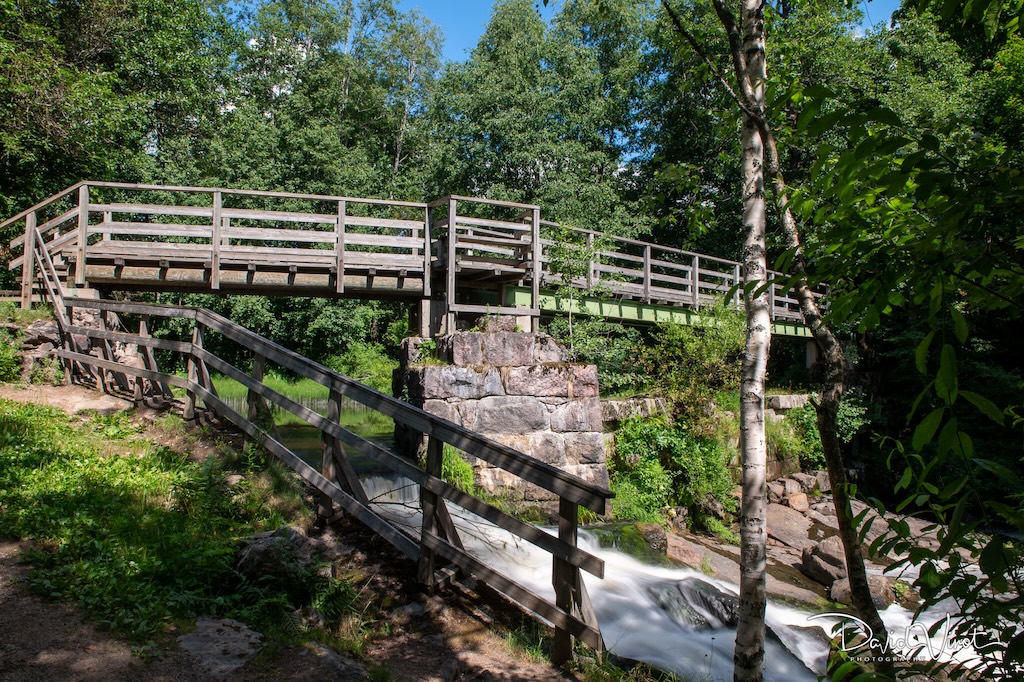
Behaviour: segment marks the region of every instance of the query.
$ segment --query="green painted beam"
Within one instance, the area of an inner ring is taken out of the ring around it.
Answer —
[[[647,303],[631,300],[604,299],[592,296],[584,296],[571,302],[567,296],[559,296],[555,292],[544,290],[540,294],[539,309],[544,312],[566,314],[572,304],[581,313],[629,323],[652,324],[663,322],[690,325],[699,317],[699,311],[682,307]],[[774,335],[802,338],[811,338],[810,330],[802,323],[776,320],[771,327]],[[524,287],[506,287],[503,305],[529,308],[531,304],[531,290]]]

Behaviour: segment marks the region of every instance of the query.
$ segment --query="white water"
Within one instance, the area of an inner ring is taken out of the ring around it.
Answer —
[[[581,531],[579,546],[606,561],[604,580],[582,573],[608,649],[618,656],[645,662],[663,670],[675,672],[691,680],[731,680],[735,628],[725,627],[701,630],[679,623],[656,602],[649,589],[656,586],[671,587],[683,580],[695,580],[734,595],[736,587],[689,569],[656,567],[644,564],[619,551],[599,547],[594,536]],[[467,551],[510,578],[539,595],[554,600],[551,578],[552,562],[550,554],[457,507],[449,505]],[[786,646],[770,638],[766,647],[765,680],[814,682],[824,670],[827,643],[821,629],[806,622],[807,613],[789,607],[769,604],[766,621]],[[364,489],[384,515],[418,533],[421,519],[418,507],[418,488],[414,483],[398,484],[392,479],[369,477],[363,479]]]
[[[678,584],[709,586],[730,595],[737,595],[736,586],[687,568],[672,568],[647,565],[617,550],[599,547],[595,536],[581,530],[579,545],[605,562],[605,579],[582,572],[608,650],[620,657],[641,661],[691,680],[722,681],[732,680],[735,628],[726,626],[698,628],[676,618],[656,598],[657,593],[673,594]],[[810,611],[770,602],[765,616],[768,627],[764,672],[765,680],[784,682],[816,681],[824,674],[831,635],[844,623],[837,617],[823,617],[820,611]],[[450,504],[450,509],[467,551],[491,567],[539,595],[553,601],[551,555],[462,509]],[[382,514],[418,535],[421,519],[418,503],[418,488],[414,483],[382,477],[363,478],[364,489]],[[919,634],[934,623],[945,619],[946,613],[940,609],[922,615],[914,626],[913,613],[894,604],[880,614],[892,638]],[[928,654],[938,651],[937,660],[968,661],[977,656],[971,648],[954,651],[940,630],[934,637],[921,636],[896,651],[902,656],[912,656],[915,648]],[[717,622],[713,615],[704,614],[712,624]]]

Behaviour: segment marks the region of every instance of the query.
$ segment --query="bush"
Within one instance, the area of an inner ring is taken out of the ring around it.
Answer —
[[[623,498],[616,500],[615,513],[617,518],[643,521],[660,520],[663,509],[670,506],[683,506],[689,509],[689,518],[701,528],[711,530],[709,502],[716,499],[727,512],[735,511],[735,500],[732,494],[733,485],[727,469],[728,455],[724,448],[711,438],[693,434],[680,424],[671,424],[663,418],[634,418],[623,423],[616,435],[616,451],[610,466],[612,489]]]
[[[707,408],[708,398],[724,388],[732,388],[739,384],[741,355],[745,341],[745,322],[741,311],[729,307],[723,300],[714,305],[702,309],[691,325],[661,324],[654,342],[645,352],[641,361],[649,375],[657,378],[658,389],[674,402],[676,414],[684,417],[689,424],[706,426],[710,412]]]
[[[786,417],[786,421],[793,424],[801,441],[799,450],[801,467],[805,469],[821,469],[826,465],[817,424],[816,408],[809,401],[802,409],[790,411]],[[838,437],[841,443],[848,444],[854,437],[870,421],[866,416],[868,409],[860,395],[852,392],[846,394],[840,403],[837,418]]]
[[[0,330],[0,382],[12,382],[17,381],[20,377],[20,360],[18,352],[20,344],[20,338],[4,330]]]
[[[598,318],[577,316],[571,329],[567,318],[556,317],[547,325],[547,332],[564,346],[572,348],[572,360],[597,365],[602,395],[632,395],[644,391],[650,383],[650,379],[637,362],[641,345],[641,335],[638,330]]]
[[[472,493],[475,489],[474,469],[459,453],[456,449],[445,443],[442,456],[442,478],[451,485],[466,493]]]
[[[334,370],[385,393],[390,394],[392,385],[392,374],[399,364],[387,355],[383,346],[379,344],[363,342],[352,342],[343,354],[330,357],[327,364]]]

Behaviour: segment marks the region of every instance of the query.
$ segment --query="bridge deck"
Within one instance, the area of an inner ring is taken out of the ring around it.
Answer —
[[[636,240],[542,222],[538,206],[453,196],[429,204],[276,192],[82,182],[2,223],[1,228],[23,221],[26,235],[38,230],[57,269],[77,285],[103,289],[344,296],[433,302],[423,308],[436,319],[434,327],[453,328],[456,315],[483,312],[538,316],[542,309],[556,310],[554,292],[570,286],[636,312],[623,319],[664,319],[661,308],[680,312],[675,318],[729,294],[738,304],[739,263]],[[778,280],[768,290],[772,318],[781,334],[801,328],[798,302],[789,294],[782,275],[772,273]],[[33,263],[20,254],[10,262],[10,269],[22,268],[23,300],[27,300],[34,280]],[[25,235],[11,242],[15,253],[24,248]],[[589,312],[603,315],[608,306],[589,305]]]

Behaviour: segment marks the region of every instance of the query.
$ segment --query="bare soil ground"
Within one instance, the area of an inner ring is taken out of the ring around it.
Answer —
[[[134,655],[130,645],[95,627],[73,606],[46,601],[28,591],[23,583],[28,569],[21,559],[29,545],[0,537],[0,682],[128,681],[171,682],[216,679],[232,682],[275,680],[307,681],[368,679],[365,672],[357,672],[327,648],[313,643],[264,653],[232,674],[214,678],[200,662],[175,643],[175,638],[183,632],[168,632],[163,656],[151,661]],[[521,616],[493,595],[476,593],[472,582],[430,598],[418,592],[414,578],[415,565],[403,559],[359,525],[343,521],[332,529],[337,540],[358,549],[351,553],[352,570],[375,576],[373,588],[397,596],[406,606],[394,610],[388,618],[390,635],[370,643],[362,663],[367,668],[380,667],[391,675],[387,679],[409,682],[446,682],[450,680],[511,681],[541,682],[569,679],[544,661],[532,660],[521,651],[510,647],[491,627],[497,622],[514,624]],[[55,406],[72,413],[87,409],[99,411],[125,409],[132,404],[79,387],[0,385],[0,398]],[[146,433],[175,448],[182,434],[166,434],[154,429]],[[187,435],[195,456],[213,447]]]

